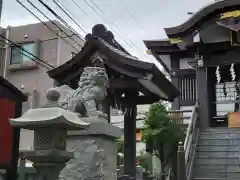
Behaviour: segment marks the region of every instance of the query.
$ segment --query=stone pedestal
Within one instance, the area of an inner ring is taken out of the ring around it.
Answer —
[[[88,127],[88,123],[81,120],[77,114],[63,109],[58,107],[54,107],[50,108],[44,108],[32,109],[25,113],[22,117],[14,119],[10,119],[10,124],[15,127],[29,129],[34,131],[34,151],[27,151],[22,153],[24,159],[27,159],[33,162],[33,166],[35,167],[37,171],[36,180],[58,180],[60,171],[62,170],[66,162],[73,157],[72,153],[66,151],[66,135],[68,129],[83,129]]]
[[[67,150],[74,153],[74,158],[69,161],[68,162],[63,170],[61,171],[59,180],[96,180],[113,180],[117,179],[117,161],[116,142],[116,138],[120,137],[122,133],[120,129],[104,121],[92,122],[90,126],[87,130],[75,131],[69,131],[67,138]]]
[[[143,180],[143,167],[139,166],[136,166],[136,180]],[[120,179],[124,177],[124,165],[120,165],[118,172],[118,176]]]
[[[0,180],[5,180],[6,170],[4,169],[0,169]]]
[[[52,180],[58,180],[59,174],[65,165],[66,162],[73,157],[72,153],[62,150],[52,149],[54,150],[41,150],[27,151],[23,153],[23,156],[27,158],[31,161],[34,162],[33,166],[35,167],[38,173],[37,174],[36,179],[43,180],[41,179]]]
[[[143,180],[143,167],[139,166],[137,166],[136,169],[136,180]]]

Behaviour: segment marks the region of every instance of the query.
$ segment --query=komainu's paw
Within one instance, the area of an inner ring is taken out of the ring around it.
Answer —
[[[104,113],[100,111],[97,111],[89,113],[91,117],[92,116],[98,116],[96,117],[107,119],[107,115]]]

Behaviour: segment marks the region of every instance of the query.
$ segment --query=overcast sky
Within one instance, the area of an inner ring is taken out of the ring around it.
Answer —
[[[83,0],[55,0],[66,7],[68,11],[70,11],[73,18],[84,28],[86,32],[91,32],[92,25],[100,23],[104,24],[108,27],[114,29],[113,32],[117,41],[127,49],[131,53],[144,61],[153,61],[153,58],[146,54],[146,49],[142,40],[157,39],[167,38],[163,29],[164,28],[178,25],[190,18],[187,12],[195,12],[204,6],[214,1],[215,0],[86,0],[95,10],[95,11]],[[32,23],[39,22],[35,17],[22,7],[18,3],[16,0],[3,0],[3,11],[1,19],[1,26],[5,27],[9,25],[13,26]],[[50,6],[73,27],[80,33],[84,35],[80,28],[73,23],[53,2],[53,0],[42,0]],[[29,0],[32,2],[46,14],[50,19],[55,19],[53,15],[47,10],[36,0]],[[43,20],[47,20],[28,4],[26,0],[19,0],[22,2]],[[99,8],[98,10],[91,1],[93,1]],[[102,18],[95,12],[96,10],[102,17]],[[77,3],[79,7],[74,4],[73,1]]]

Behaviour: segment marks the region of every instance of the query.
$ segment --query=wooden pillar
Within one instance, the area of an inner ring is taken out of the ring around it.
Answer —
[[[208,86],[208,69],[206,68],[197,68],[196,72],[196,76],[198,93],[199,108],[200,116],[200,128],[205,128],[209,127],[210,117],[209,97]]]
[[[134,104],[127,104],[126,107],[124,117],[124,175],[128,175],[131,177],[136,177],[136,124],[137,106]],[[134,98],[129,96],[131,95],[125,95],[125,98],[129,99],[133,99]]]
[[[179,59],[180,61],[179,57],[175,56],[172,55],[171,58],[171,68],[173,72],[173,75],[171,77],[171,81],[174,86],[178,89],[179,89],[179,77],[174,75],[174,73],[175,71],[180,69],[180,64]],[[172,103],[171,109],[175,110],[179,110],[180,108],[180,100],[178,96],[177,99],[176,97]]]
[[[180,142],[178,147],[177,162],[177,180],[186,180],[186,175],[185,160],[185,156],[184,147],[182,142]]]
[[[104,113],[108,114],[107,115],[108,124],[109,123],[111,123],[111,108],[110,104],[111,106],[110,102],[110,98],[108,95],[107,99],[106,97],[103,103],[103,109]]]
[[[216,102],[216,75],[215,73],[216,69],[214,68],[208,68],[208,79],[207,77],[208,81],[208,90],[209,96],[208,94],[209,104],[209,116],[210,120],[209,122],[209,126],[211,126],[215,127],[217,124],[217,122],[211,118],[215,116],[216,116],[216,104],[212,102]]]
[[[13,133],[12,150],[12,155],[9,169],[7,171],[6,176],[6,180],[16,180],[18,176],[17,172],[18,168],[19,149],[20,135],[20,128],[13,128]],[[21,116],[22,110],[22,102],[16,102],[15,109],[15,113],[14,118],[19,118]]]
[[[22,158],[21,154],[20,156],[21,160],[20,158],[20,163],[18,176],[18,180],[26,180],[27,174],[28,176],[25,165],[26,163],[25,159],[22,159],[21,156]]]

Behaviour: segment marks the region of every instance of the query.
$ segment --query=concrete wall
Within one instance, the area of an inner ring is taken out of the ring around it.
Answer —
[[[8,28],[9,32],[9,39],[15,43],[34,42],[38,43],[38,57],[48,63],[55,67],[65,62],[71,58],[71,52],[77,53],[77,50],[76,50],[58,37],[57,34],[59,29],[52,24],[51,22],[47,22],[48,25],[54,32],[48,29],[44,24],[40,23]],[[28,95],[28,105],[24,104],[25,107],[33,108],[41,106],[45,100],[45,93],[47,89],[53,87],[53,80],[48,77],[47,73],[48,69],[37,64],[33,61],[26,65],[32,67],[27,69],[25,65],[10,65],[11,52],[11,48],[7,48],[6,52],[7,52],[6,64],[7,64],[5,71],[6,71],[6,78],[13,84],[18,88]],[[21,132],[20,149],[22,150],[31,149],[33,145],[33,133],[30,131],[22,130]],[[68,37],[67,38],[63,38],[71,44],[74,42]],[[84,41],[78,39],[79,42],[83,47]],[[73,34],[70,31],[65,28],[65,29],[68,34]],[[64,34],[60,34],[62,37],[67,36]],[[64,30],[64,27],[57,22],[54,23],[58,23]],[[78,47],[79,51],[82,49]]]
[[[112,113],[111,119],[111,123],[116,126],[123,129],[124,127],[124,115],[117,115],[115,112],[113,115]],[[145,151],[146,150],[146,146],[145,143],[139,141],[137,142],[136,143],[136,152],[137,156],[140,155],[141,151]],[[137,108],[137,112],[142,114],[146,112],[148,112],[149,106],[150,105],[138,105]],[[137,121],[136,124],[136,126],[138,129],[143,127],[143,121]],[[142,115],[139,115],[138,118],[143,117]]]
[[[187,110],[185,111],[191,110],[192,111],[194,107],[195,106],[180,106],[180,110]],[[191,117],[192,113],[193,112],[184,112],[183,115],[183,117]],[[189,124],[190,123],[190,119],[186,120],[188,119],[184,119],[184,124]]]
[[[81,39],[76,36],[72,36],[71,38],[64,38],[64,40],[60,38],[58,38],[59,43],[58,46],[59,52],[58,50],[59,60],[58,65],[60,65],[64,63],[72,58],[72,52],[76,54],[82,50],[80,49],[84,46],[84,42]],[[61,36],[66,36],[65,34],[61,32]],[[74,41],[79,43],[77,44],[75,43],[74,42]],[[78,44],[80,44],[81,46],[80,48]],[[76,49],[72,47],[72,46],[76,47]],[[67,41],[68,43],[64,42]]]
[[[136,156],[140,156],[141,154],[141,152],[146,151],[146,144],[143,142],[136,142]]]

